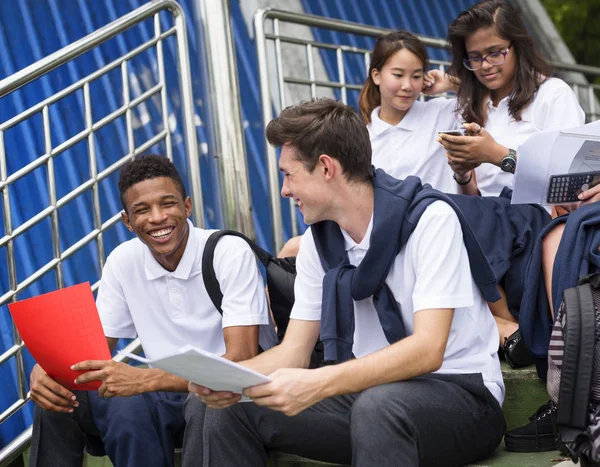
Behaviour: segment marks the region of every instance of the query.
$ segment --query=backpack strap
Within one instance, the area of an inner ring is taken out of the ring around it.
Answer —
[[[588,283],[564,290],[564,298],[566,309],[566,329],[564,358],[562,368],[558,404],[557,423],[562,430],[574,434],[585,429],[588,424],[588,405],[591,387],[595,341],[595,309],[591,287]]]
[[[214,268],[214,256],[217,243],[223,236],[230,235],[239,237],[246,241],[261,263],[266,267],[273,256],[268,252],[259,247],[256,243],[246,236],[239,232],[231,230],[221,230],[213,233],[208,238],[203,252],[202,265],[202,274],[205,287],[212,302],[221,315],[223,314],[222,307],[223,295]]]

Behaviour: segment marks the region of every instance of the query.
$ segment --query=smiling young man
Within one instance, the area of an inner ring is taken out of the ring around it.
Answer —
[[[363,466],[463,465],[489,455],[500,442],[505,426],[501,408],[504,386],[497,356],[498,333],[484,298],[498,293],[484,257],[463,217],[444,194],[423,186],[415,176],[400,182],[380,170],[372,171],[369,135],[360,117],[352,108],[327,98],[288,107],[265,130],[271,144],[282,147],[279,164],[284,177],[282,196],[294,199],[310,227],[303,236],[297,260],[296,299],[283,343],[243,364],[270,376],[272,382],[244,390],[255,404],[237,404],[239,395],[219,393],[191,384],[190,388],[209,406],[204,417],[204,466],[265,466],[269,450],[283,451],[325,461]],[[325,349],[325,359],[340,363],[312,370],[306,369],[319,333]]]
[[[214,268],[223,293],[223,317],[213,305],[204,286],[201,271],[203,250],[210,231],[195,228],[189,220],[192,206],[180,176],[174,166],[165,156],[143,156],[125,164],[120,174],[119,189],[123,208],[122,221],[137,237],[120,245],[110,254],[104,267],[97,299],[97,306],[110,349],[114,349],[119,338],[139,338],[147,357],[153,359],[176,352],[184,345],[191,344],[235,361],[249,358],[257,354],[259,340],[264,349],[275,343],[274,329],[270,326],[264,287],[253,253],[243,240],[226,236],[215,249]],[[173,466],[173,447],[183,443],[183,466],[191,465],[202,456],[202,422],[205,408],[196,397],[190,397],[186,403],[188,381],[157,369],[142,369],[109,360],[80,362],[73,369],[87,371],[76,379],[77,384],[98,379],[103,382],[98,391],[69,391],[54,381],[37,364],[31,374],[31,397],[36,403],[30,466],[81,466],[84,447],[101,444],[115,466]]]

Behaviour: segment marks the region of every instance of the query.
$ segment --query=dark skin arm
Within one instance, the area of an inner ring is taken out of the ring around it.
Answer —
[[[102,384],[98,390],[100,395],[104,397],[111,397],[118,396],[125,397],[152,391],[187,392],[188,388],[188,381],[159,369],[146,369],[133,367],[125,363],[108,360],[95,361],[89,360],[73,365],[73,370],[87,371],[74,381],[79,384],[94,380],[101,380]],[[246,360],[256,355],[258,350],[258,326],[236,326],[223,329],[226,351],[223,357],[234,361]],[[108,344],[112,352],[118,339],[107,338]]]
[[[55,381],[43,370],[38,363],[33,368],[30,377],[31,399],[37,404],[45,410],[64,413],[73,412],[74,408],[78,406],[75,395],[70,391]],[[107,343],[111,353],[115,347],[118,339],[107,337]]]

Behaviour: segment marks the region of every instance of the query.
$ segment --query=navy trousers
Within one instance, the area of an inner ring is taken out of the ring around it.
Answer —
[[[31,466],[73,467],[82,465],[84,448],[93,455],[108,455],[115,467],[141,466],[172,467],[174,461],[173,457],[174,448],[186,444],[186,454],[189,462],[194,459],[201,462],[202,442],[201,432],[204,414],[204,407],[197,397],[190,397],[190,401],[186,403],[187,394],[181,393],[153,392],[130,397],[103,399],[94,391],[76,391],[76,397],[80,404],[73,414],[65,414],[46,411],[36,406],[34,420],[30,462]],[[186,418],[190,422],[188,427],[198,433],[186,432]],[[188,414],[184,414],[184,405]]]

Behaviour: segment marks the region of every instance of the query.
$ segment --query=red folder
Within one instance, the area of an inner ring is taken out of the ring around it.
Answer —
[[[71,370],[70,367],[76,363],[86,360],[110,360],[111,356],[94,300],[90,284],[86,282],[7,305],[14,322],[27,348],[35,359],[51,378],[70,390],[94,390],[100,387],[102,381],[94,381],[84,384],[74,384],[75,378],[84,372]]]

